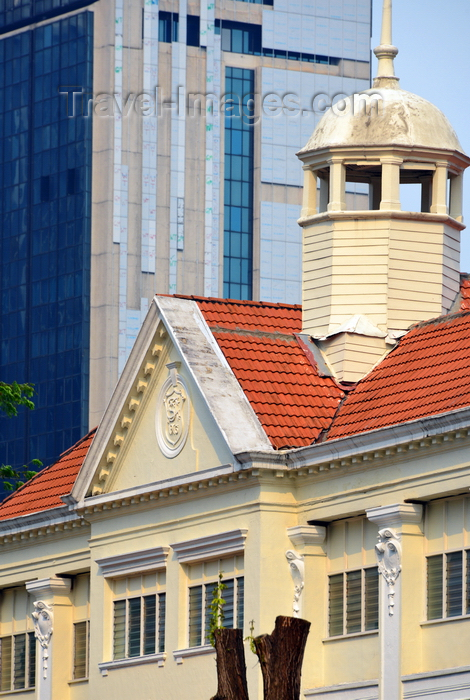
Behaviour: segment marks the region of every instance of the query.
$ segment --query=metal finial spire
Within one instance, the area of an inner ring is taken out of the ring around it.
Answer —
[[[394,57],[398,54],[398,50],[392,43],[392,0],[383,0],[383,7],[381,41],[381,45],[373,50],[378,59],[378,71],[377,76],[374,81],[373,87],[398,87],[398,79],[395,75],[394,66]]]

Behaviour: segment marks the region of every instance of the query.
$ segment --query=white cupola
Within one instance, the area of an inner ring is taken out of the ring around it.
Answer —
[[[462,214],[462,176],[470,162],[449,122],[440,110],[424,99],[401,89],[394,71],[394,59],[399,51],[392,44],[392,1],[384,0],[381,45],[374,50],[378,60],[378,74],[372,89],[350,97],[332,108],[322,118],[306,146],[297,154],[304,166],[304,194],[300,225],[304,229],[303,272],[303,332],[317,339],[338,379],[353,382],[363,377],[391,347],[410,325],[448,312],[459,290],[460,272],[460,233],[464,228]],[[360,211],[348,210],[346,204],[346,183],[364,183],[369,187],[368,208]],[[402,211],[399,187],[407,184],[420,184],[421,201],[417,211]]]

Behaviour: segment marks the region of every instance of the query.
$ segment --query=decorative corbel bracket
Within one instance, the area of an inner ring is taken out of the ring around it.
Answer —
[[[395,584],[401,571],[401,557],[402,553],[401,546],[397,533],[392,528],[385,528],[378,531],[378,542],[375,546],[376,557],[379,571],[382,575],[388,586],[388,608],[389,616],[393,616],[394,612],[395,599]]]
[[[300,617],[301,613],[301,598],[304,587],[304,572],[305,570],[304,557],[293,550],[288,550],[285,555],[288,561],[290,571],[294,584],[293,615],[295,617]]]
[[[47,679],[48,662],[49,654],[48,650],[53,630],[53,608],[41,600],[33,603],[35,609],[32,615],[35,631],[35,635],[39,642],[43,651],[42,655],[43,663],[43,678]]]

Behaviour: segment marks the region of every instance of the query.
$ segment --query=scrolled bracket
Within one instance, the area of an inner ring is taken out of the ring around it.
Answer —
[[[301,598],[304,587],[304,574],[305,570],[304,557],[293,550],[288,550],[285,555],[288,561],[290,571],[294,584],[293,617],[300,617],[301,613]]]
[[[42,648],[43,670],[43,678],[47,679],[48,662],[49,654],[48,650],[53,630],[53,608],[41,600],[33,603],[35,609],[32,615],[35,631],[35,635],[39,642]]]
[[[401,571],[401,562],[402,550],[398,535],[392,528],[385,528],[378,531],[378,542],[375,546],[376,557],[379,571],[388,585],[388,610],[389,616],[393,616],[394,612],[395,598],[395,585]]]

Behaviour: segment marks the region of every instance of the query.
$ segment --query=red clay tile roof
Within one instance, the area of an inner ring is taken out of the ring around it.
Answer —
[[[328,434],[328,439],[339,438],[470,406],[470,313],[461,312],[421,323],[413,327],[401,340],[398,346],[374,369],[364,378],[348,396],[338,413]]]
[[[335,381],[328,377],[320,376],[315,366],[311,364],[294,335],[301,331],[301,306],[192,297],[199,306],[217,341],[274,447],[279,448],[305,446],[314,443],[322,430],[328,427],[344,394]]]
[[[3,520],[46,510],[64,505],[61,496],[70,493],[78,473],[93,439],[96,429],[95,428],[60,456],[58,461],[40,472],[23,486],[5,499],[0,505],[0,520]]]
[[[302,307],[298,305],[279,304],[266,302],[232,300],[194,296],[174,295],[174,297],[194,300],[200,308],[210,328],[219,327],[234,329],[241,328],[248,330],[264,332],[274,332],[291,334],[301,332],[302,316]]]
[[[470,282],[469,275],[463,273],[461,276],[461,287],[460,285],[461,298],[460,311],[470,311]]]

